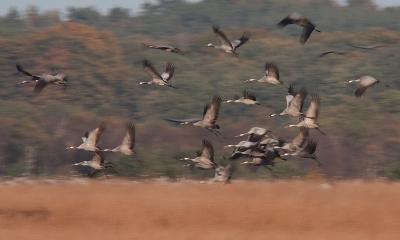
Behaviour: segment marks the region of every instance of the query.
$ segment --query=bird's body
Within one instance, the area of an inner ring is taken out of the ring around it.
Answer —
[[[19,83],[21,84],[32,83],[36,83],[34,88],[33,91],[35,93],[40,93],[44,87],[48,84],[63,85],[64,87],[68,86],[68,81],[67,77],[63,74],[59,72],[54,72],[51,74],[37,75],[33,75],[27,71],[25,70],[17,63],[16,66],[17,70],[23,74],[27,76],[33,77],[28,81],[23,81]]]
[[[236,49],[240,47],[242,45],[249,40],[250,36],[250,32],[244,32],[241,38],[233,41],[229,41],[225,34],[221,31],[220,31],[219,27],[214,25],[212,28],[215,35],[220,41],[222,45],[214,45],[210,43],[205,46],[210,47],[211,47],[222,50],[224,52],[233,54],[238,55],[236,51]]]
[[[214,150],[211,142],[207,140],[203,140],[202,143],[202,149],[201,154],[197,157],[192,159],[188,158],[183,158],[179,160],[189,160],[195,163],[195,167],[203,169],[217,168],[217,164],[214,161]]]
[[[101,150],[97,145],[98,140],[101,134],[104,130],[106,126],[106,124],[107,123],[103,122],[95,129],[90,132],[86,132],[86,134],[82,138],[83,142],[81,145],[77,146],[72,146],[65,148],[68,149],[80,149],[88,151],[96,151],[94,152],[101,151]]]
[[[318,117],[319,113],[320,101],[319,95],[313,95],[312,98],[310,105],[306,113],[306,116],[300,123],[292,125],[288,125],[287,127],[301,127],[312,128],[316,129],[321,133],[324,135],[326,134],[319,129],[319,125],[317,122]]]
[[[276,25],[281,28],[282,28],[288,25],[289,24],[296,24],[301,27],[303,27],[303,29],[300,38],[300,42],[303,46],[308,39],[313,31],[321,32],[319,30],[315,29],[316,25],[312,23],[309,19],[305,18],[303,18],[300,14],[296,13],[292,12],[294,13],[291,13],[283,19]]]
[[[129,155],[136,154],[133,150],[135,142],[135,125],[133,122],[129,122],[126,126],[126,133],[122,142],[121,145],[113,149],[104,149],[103,151],[119,152],[125,154],[125,155]]]
[[[178,48],[167,45],[149,45],[145,44],[145,46],[152,49],[156,49],[168,52],[177,53],[181,55],[184,55],[184,53],[179,49]]]
[[[307,90],[303,87],[301,88],[299,92],[295,91],[293,87],[293,86],[290,85],[288,89],[288,94],[286,95],[286,99],[287,105],[286,109],[279,114],[280,115],[284,115],[299,116],[303,114],[302,111],[304,101],[307,95]],[[278,114],[273,114],[270,116],[275,116]]]
[[[213,97],[211,104],[209,104],[205,105],[203,112],[202,118],[200,119],[168,119],[166,120],[174,122],[178,122],[181,124],[192,124],[192,125],[204,128],[210,131],[216,135],[218,134],[221,135],[217,129],[221,128],[216,123],[218,116],[221,103],[221,97],[217,95]]]
[[[175,64],[172,62],[168,62],[166,67],[166,71],[160,75],[157,72],[153,65],[152,66],[151,62],[146,59],[144,60],[143,61],[143,65],[144,69],[152,78],[152,80],[147,82],[139,82],[139,85],[148,84],[152,84],[162,86],[166,86],[171,87],[176,89],[177,87],[171,85],[169,81],[172,77],[174,73],[175,68]]]
[[[233,170],[233,168],[232,164],[230,164],[226,166],[218,165],[215,169],[215,173],[214,178],[211,179],[207,181],[203,181],[199,183],[211,183],[220,182],[225,183],[225,184],[230,182],[232,176]]]
[[[357,82],[359,83],[357,90],[355,91],[355,95],[357,98],[361,97],[364,92],[370,87],[376,84],[376,83],[380,83],[380,80],[374,78],[370,76],[363,76],[358,79],[354,80],[349,80],[344,83],[348,83]],[[389,85],[385,85],[385,87],[389,87]]]
[[[273,62],[267,62],[265,65],[265,76],[259,79],[249,79],[244,81],[247,82],[252,82],[256,81],[259,82],[263,82],[272,84],[276,85],[277,84],[285,85],[279,79],[279,70],[277,64]]]
[[[317,141],[315,140],[309,140],[307,145],[303,148],[298,148],[295,152],[291,153],[286,153],[282,155],[286,156],[290,156],[288,155],[294,156],[298,156],[304,158],[312,158],[320,168],[323,165],[317,159],[316,155],[314,154],[316,150],[317,146]]]

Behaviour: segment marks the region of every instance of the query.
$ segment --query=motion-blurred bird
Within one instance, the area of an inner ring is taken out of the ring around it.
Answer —
[[[181,55],[184,55],[184,53],[179,49],[178,48],[167,45],[150,45],[142,43],[143,46],[147,48],[156,49],[168,52],[177,53]]]
[[[301,122],[297,124],[289,125],[286,127],[300,127],[313,128],[318,130],[321,134],[325,135],[327,135],[318,128],[320,127],[317,121],[319,113],[320,102],[320,98],[318,94],[315,95],[313,95],[312,98],[310,105],[306,113],[306,117]]]
[[[126,124],[126,133],[122,142],[121,145],[113,149],[105,149],[102,151],[120,152],[126,155],[129,155],[136,154],[135,150],[134,152],[133,150],[135,143],[135,124],[132,122],[130,122]]]
[[[307,145],[303,148],[301,148],[297,149],[294,153],[286,153],[282,155],[285,156],[290,156],[288,155],[294,156],[298,156],[304,158],[312,158],[319,167],[323,166],[322,165],[317,159],[316,155],[314,154],[316,150],[317,146],[317,141],[315,140],[309,140]]]
[[[211,141],[203,139],[202,142],[202,148],[201,152],[198,157],[192,159],[190,158],[184,157],[186,158],[182,158],[179,160],[186,160],[193,161],[195,164],[196,162],[195,167],[203,169],[215,168],[218,166],[217,165],[214,161],[214,150]],[[183,166],[188,166],[191,164],[187,164]]]
[[[217,129],[220,129],[220,126],[216,124],[216,123],[218,116],[221,103],[221,97],[217,95],[213,97],[211,104],[209,104],[205,105],[202,117],[201,119],[165,119],[173,122],[177,122],[181,124],[192,124],[192,125],[204,128],[208,130],[217,136],[217,134],[222,135]]]
[[[53,71],[53,73],[52,74],[38,75],[33,75],[27,71],[25,70],[17,63],[16,66],[17,70],[23,74],[31,77],[33,78],[29,81],[24,81],[20,82],[20,84],[31,83],[35,82],[36,84],[33,90],[34,93],[40,93],[44,87],[48,84],[53,84],[60,85],[64,86],[64,90],[68,85],[68,81],[67,77],[63,74],[62,73]]]
[[[105,129],[106,128],[106,124],[107,123],[103,122],[97,128],[89,132],[86,132],[84,136],[85,137],[82,137],[83,142],[81,145],[77,146],[72,146],[65,148],[68,149],[82,149],[88,151],[101,151],[101,150],[97,145],[99,138],[101,134]]]
[[[146,59],[144,60],[143,61],[143,65],[144,69],[152,78],[152,80],[148,82],[139,82],[139,85],[146,84],[153,84],[161,86],[166,86],[171,87],[177,89],[177,87],[171,85],[169,81],[172,77],[174,73],[175,68],[175,64],[172,62],[168,62],[166,67],[166,71],[160,75],[157,72],[153,65],[152,66],[151,62]]]
[[[277,64],[273,62],[267,62],[265,65],[265,76],[257,80],[258,79],[249,79],[244,81],[247,82],[251,82],[255,81],[260,82],[264,82],[272,84],[278,84],[285,85],[279,79],[279,70]]]
[[[300,38],[300,43],[303,44],[307,41],[313,31],[321,32],[319,30],[315,29],[316,25],[312,23],[309,19],[305,18],[303,18],[300,14],[293,12],[283,19],[276,25],[281,28],[282,28],[288,25],[289,24],[296,24],[301,27],[303,27],[303,29]]]
[[[222,45],[217,46],[210,43],[205,46],[210,47],[211,47],[222,50],[223,51],[227,53],[233,53],[234,55],[238,55],[238,52],[236,52],[237,47],[238,48],[246,42],[248,41],[251,35],[249,32],[244,32],[241,38],[233,41],[229,41],[225,34],[221,31],[220,30],[218,26],[214,25],[212,28],[215,35],[220,41]]]
[[[354,80],[349,80],[344,83],[360,82],[359,83],[357,90],[355,91],[355,95],[357,98],[361,97],[366,90],[371,86],[372,86],[377,83],[381,83],[379,82],[381,81],[370,76],[363,76],[358,79]],[[388,85],[383,85],[386,87],[391,87]]]
[[[270,106],[260,104],[262,103],[257,102],[255,95],[247,90],[243,90],[242,93],[242,97],[240,97],[237,95],[235,95],[234,100],[229,100],[222,102],[225,103],[232,103],[230,102],[238,103],[242,103],[248,105],[257,105],[261,106],[270,107]]]

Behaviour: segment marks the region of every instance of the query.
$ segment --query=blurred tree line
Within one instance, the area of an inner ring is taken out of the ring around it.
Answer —
[[[236,0],[205,1],[190,3],[180,0],[160,0],[155,4],[145,3],[139,15],[131,15],[129,9],[113,8],[104,16],[93,8],[69,8],[64,21],[57,10],[40,13],[35,6],[29,6],[23,14],[12,8],[0,21],[0,74],[3,79],[0,83],[0,174],[15,176],[22,173],[44,176],[69,175],[72,170],[84,173],[89,169],[70,167],[71,163],[92,159],[92,153],[65,149],[68,145],[78,145],[84,133],[95,128],[104,120],[108,125],[99,142],[100,147],[113,148],[122,142],[125,123],[132,119],[137,125],[137,141],[135,149],[138,155],[128,157],[108,152],[105,159],[114,163],[123,176],[130,177],[166,175],[173,178],[182,176],[200,178],[213,176],[213,171],[195,171],[182,167],[181,157],[195,157],[203,138],[213,140],[217,162],[231,153],[222,146],[243,140],[232,137],[255,126],[269,128],[278,136],[290,141],[297,133],[299,129],[284,129],[286,125],[295,123],[297,119],[286,116],[271,118],[269,114],[281,112],[286,107],[284,87],[258,83],[244,83],[245,79],[263,77],[265,61],[275,61],[279,66],[282,81],[287,85],[292,84],[299,90],[303,85],[310,91],[303,110],[308,108],[311,94],[320,94],[322,101],[319,121],[326,137],[311,129],[311,138],[318,139],[317,155],[324,166],[316,171],[329,177],[362,178],[390,177],[395,179],[400,177],[400,160],[398,155],[400,112],[398,90],[400,86],[399,77],[400,7],[379,9],[369,0],[349,0],[345,7],[330,0],[285,1],[279,0],[254,0],[245,2]],[[164,118],[200,118],[204,104],[210,102],[213,95],[218,94],[225,100],[240,92],[247,88],[272,109],[234,104],[222,104],[218,123],[226,139],[218,138],[203,129],[190,126],[179,126],[165,121]],[[33,74],[49,73],[53,67],[66,74],[72,85],[65,91],[55,86],[47,86],[39,96],[32,93],[33,84],[16,84],[28,78],[17,72],[15,66],[17,62]],[[249,41],[239,49],[241,61],[230,55],[204,47],[208,42],[219,43],[210,29],[216,23],[232,40],[239,38],[245,29],[253,34]],[[136,85],[151,78],[142,70],[142,60],[146,58],[153,62],[159,72],[163,71],[167,61],[174,61],[177,67],[172,83],[180,89]],[[300,27],[294,26],[278,29],[275,24],[291,12],[300,10],[302,15],[312,20],[323,33],[313,33],[304,47],[299,44]],[[285,162],[277,161],[275,170],[281,177],[304,176],[316,168],[311,160],[292,157]],[[359,78],[364,75],[371,75],[392,86],[388,90],[380,85],[374,86],[360,99],[353,97],[357,85],[343,84],[346,80]],[[185,56],[142,48],[141,43],[174,45],[185,52]],[[265,168],[252,173],[238,166],[234,177],[258,178],[272,176]],[[384,44],[381,48],[370,50],[355,49],[345,43],[361,45]],[[348,55],[328,55],[319,59],[319,54],[332,49],[349,51]]]

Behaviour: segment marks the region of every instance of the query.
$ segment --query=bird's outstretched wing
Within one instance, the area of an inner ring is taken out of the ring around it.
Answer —
[[[212,28],[214,33],[216,37],[220,40],[221,44],[229,46],[233,48],[234,48],[231,43],[226,36],[222,31],[220,31],[219,27],[216,25],[215,24]]]
[[[206,111],[203,120],[204,121],[211,124],[215,123],[216,119],[217,120],[221,103],[221,97],[217,95],[215,96],[214,96],[211,104],[209,108]]]
[[[213,163],[214,161],[214,151],[213,146],[211,142],[211,141],[203,139],[202,142],[202,148],[201,157],[211,160]]]
[[[273,62],[268,62],[265,64],[265,68],[266,76],[268,76],[275,77],[278,81],[279,79],[279,70],[277,64]]]
[[[244,32],[241,38],[233,41],[232,40],[231,44],[236,50],[238,48],[246,42],[248,41],[251,35],[249,32]]]
[[[175,66],[174,62],[168,62],[166,67],[166,71],[164,73],[163,72],[161,76],[163,80],[168,81],[172,78],[173,74],[174,74]]]
[[[152,64],[151,62],[146,59],[144,59],[143,62],[143,67],[146,72],[154,79],[158,79],[163,80],[163,79],[157,72],[155,68]]]
[[[279,28],[282,28],[288,25],[288,24],[292,24],[301,19],[302,19],[302,16],[299,14],[294,12],[292,13],[291,13],[280,21],[277,25]]]

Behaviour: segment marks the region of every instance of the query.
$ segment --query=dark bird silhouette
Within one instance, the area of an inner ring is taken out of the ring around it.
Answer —
[[[178,48],[167,45],[150,45],[142,43],[143,46],[147,48],[156,49],[168,52],[176,53],[182,55],[184,55],[184,53],[179,49]]]
[[[304,45],[305,43],[308,39],[313,31],[321,32],[319,30],[315,29],[316,25],[312,23],[309,19],[305,18],[303,18],[300,14],[296,13],[293,12],[283,19],[276,25],[281,28],[282,28],[288,25],[289,24],[296,24],[301,27],[303,27],[303,29],[300,38],[300,43]]]
[[[335,54],[340,55],[344,55],[350,53],[347,51],[342,51],[334,50],[330,50],[325,52],[324,52],[319,55],[319,57],[322,57],[327,55],[330,54],[334,53]]]

